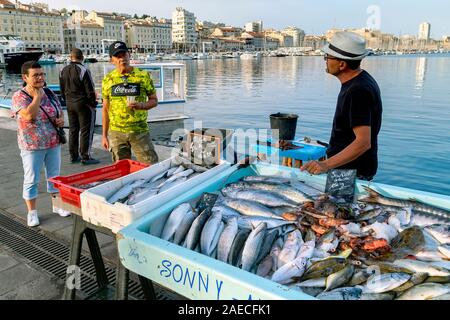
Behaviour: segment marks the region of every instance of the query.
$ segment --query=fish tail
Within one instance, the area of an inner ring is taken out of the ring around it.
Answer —
[[[368,196],[359,200],[359,201],[366,202],[378,202],[378,200],[381,196],[381,194],[376,191],[372,189],[367,186],[363,186],[364,190],[368,193]]]

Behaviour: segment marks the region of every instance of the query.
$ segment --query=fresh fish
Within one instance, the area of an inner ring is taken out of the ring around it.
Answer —
[[[450,293],[445,293],[447,294],[440,295],[431,299],[432,300],[450,300]]]
[[[450,292],[450,287],[445,285],[434,283],[423,283],[406,290],[403,294],[399,296],[396,300],[429,300],[441,296]]]
[[[288,199],[294,202],[299,204],[307,202],[312,202],[313,199],[296,189],[287,185],[267,183],[265,182],[249,182],[241,181],[236,183],[231,184],[224,188],[225,193],[228,189],[253,190],[260,190],[267,191],[278,194],[280,196]]]
[[[396,296],[395,293],[391,292],[377,293],[365,293],[363,292],[359,300],[394,300],[395,296]]]
[[[256,274],[262,277],[266,277],[270,272],[272,270],[273,262],[273,258],[269,255],[262,259],[262,260],[259,264],[257,269]]]
[[[330,275],[326,278],[326,286],[325,291],[329,291],[341,286],[347,283],[351,278],[354,272],[354,266],[352,265],[347,265],[341,270],[337,271],[337,272]]]
[[[262,261],[263,258],[270,254],[270,251],[275,241],[279,234],[278,230],[277,229],[269,230],[269,227],[266,235],[255,263],[258,264]]]
[[[352,278],[349,280],[348,285],[349,286],[353,286],[360,285],[366,282],[369,278],[371,274],[369,273],[365,270],[361,270],[353,274]]]
[[[292,261],[296,258],[300,248],[303,243],[303,241],[301,233],[298,229],[288,234],[287,238],[278,257],[278,263],[276,267],[279,269],[280,268],[285,264]]]
[[[209,217],[209,214],[207,210],[204,210],[193,222],[186,236],[186,248],[192,250],[199,244],[200,237],[204,226]]]
[[[225,205],[217,204],[216,203],[212,209],[212,213],[217,212],[223,215],[221,216],[226,220],[233,217],[242,217],[242,215],[237,211]]]
[[[186,178],[193,173],[194,173],[194,170],[190,169],[188,169],[173,175],[169,178],[160,184],[158,187],[162,189],[164,185],[166,185],[172,182],[181,178]]]
[[[314,251],[315,241],[310,241],[303,244],[299,251],[301,251],[294,260],[289,262],[285,264],[273,273],[271,280],[281,284],[287,284],[295,280],[294,278],[298,278],[302,276],[305,271],[306,265],[309,258],[311,258]]]
[[[252,216],[258,216],[285,220],[277,215],[273,213],[273,211],[267,207],[256,202],[247,200],[239,200],[235,199],[225,198],[221,200],[221,204],[222,204],[232,208],[239,212],[243,215]]]
[[[222,217],[220,213],[213,213],[205,224],[202,231],[200,238],[200,244],[201,252],[206,255],[210,256],[218,242],[214,243],[215,239],[218,241],[218,237],[215,235],[220,231],[221,233],[225,225],[222,221]]]
[[[190,229],[194,220],[196,219],[198,215],[195,211],[191,209],[185,214],[183,219],[178,227],[175,232],[173,243],[178,244],[185,240],[186,236]]]
[[[258,227],[251,231],[244,245],[242,253],[242,269],[248,271],[253,267],[255,263],[264,240],[267,230],[267,225],[263,221]]]
[[[290,185],[299,191],[308,196],[313,198],[318,196],[322,194],[322,192],[312,186],[308,185],[305,183],[298,180],[291,180],[290,183]]]
[[[428,232],[442,244],[450,244],[450,225],[446,224],[436,224],[425,227],[425,230]]]
[[[158,189],[154,188],[154,189],[147,188],[138,193],[133,193],[128,199],[126,203],[128,205],[134,205],[155,195],[158,193]]]
[[[410,207],[414,210],[429,213],[434,215],[438,217],[446,218],[450,215],[449,211],[427,204],[414,200],[406,200],[390,198],[384,196],[378,192],[366,186],[362,186],[368,193],[368,197],[359,200],[362,201],[372,203],[377,203],[389,206],[399,207],[403,208]]]
[[[383,273],[385,274],[374,275],[370,277],[367,281],[366,285],[363,290],[364,293],[382,293],[390,291],[402,285],[409,280],[410,280],[411,276],[410,274],[402,273]]]
[[[428,277],[428,273],[416,273],[412,274],[410,279],[406,282],[400,286],[397,287],[392,290],[395,292],[401,292],[406,291],[406,290],[411,288],[416,285],[423,283]]]
[[[420,261],[408,259],[399,259],[394,261],[394,264],[398,266],[406,268],[414,271],[415,272],[419,272],[428,273],[430,277],[431,276],[434,276],[438,277],[443,276],[450,276],[450,271],[446,269],[435,266],[433,266],[428,263]]]
[[[323,287],[300,287],[297,283],[290,287],[293,289],[297,291],[299,291],[311,296],[315,297],[322,293],[323,291]]]
[[[304,241],[307,241],[316,240],[316,238],[315,234],[313,230],[309,228],[307,228],[304,236]]]
[[[146,180],[142,179],[141,179],[134,181],[127,184],[121,188],[110,197],[107,201],[112,204],[116,203],[118,201],[123,201],[132,193],[134,189],[146,183]]]
[[[166,222],[163,229],[161,236],[162,239],[167,241],[171,241],[176,232],[184,218],[186,214],[190,211],[191,211],[191,206],[187,203],[183,203],[175,208],[171,213]]]
[[[438,246],[438,249],[441,254],[447,259],[450,259],[450,244],[444,244],[446,245],[442,245]]]
[[[230,251],[228,258],[228,263],[234,266],[238,266],[238,260],[242,252],[242,250],[247,239],[251,231],[243,229],[239,230],[231,246]]]
[[[298,205],[296,203],[277,194],[269,191],[259,190],[232,189],[228,189],[225,191],[223,191],[224,195],[231,198],[236,199],[248,200],[257,202],[268,207],[275,207],[286,206],[294,208]]]
[[[365,264],[369,266],[366,270],[369,271],[373,271],[381,273],[403,273],[412,274],[415,272],[411,269],[407,268],[396,265],[392,263],[380,261],[372,260],[365,260],[364,263]]]
[[[422,261],[426,262],[433,261],[441,261],[446,257],[440,253],[440,252],[436,250],[430,251],[427,250],[423,250],[415,254],[416,259]]]
[[[243,181],[252,182],[264,182],[278,184],[290,183],[288,182],[292,179],[276,176],[270,176],[260,175],[257,175],[253,176],[247,176],[242,179]]]
[[[450,270],[450,261],[440,261],[436,262],[430,262],[430,265],[435,266],[446,269],[446,270]]]
[[[272,258],[272,271],[276,271],[278,263],[278,259],[279,253],[280,253],[282,248],[279,243],[278,244],[276,240],[270,251],[270,255]]]
[[[384,239],[388,241],[388,243],[392,243],[391,242],[398,234],[397,230],[392,226],[386,223],[374,222],[376,223],[374,223],[363,228],[362,229],[363,232],[368,232],[366,231],[372,230],[372,236],[378,239]]]
[[[326,286],[326,278],[324,277],[320,278],[307,280],[299,283],[298,282],[298,286],[303,287],[316,287],[325,288]]]
[[[152,183],[158,180],[161,180],[166,178],[168,173],[170,169],[164,171],[159,174],[158,174],[150,179],[149,182]]]
[[[430,276],[423,282],[445,283],[446,284],[450,283],[450,276]]]
[[[327,277],[331,274],[341,270],[346,266],[346,259],[340,258],[335,258],[333,259],[327,259],[315,262],[306,270],[304,276],[303,274],[302,280],[315,279],[313,278]]]
[[[359,300],[362,294],[362,289],[358,287],[342,287],[344,288],[339,288],[332,290],[331,291],[322,293],[315,297],[321,300]]]
[[[181,165],[185,168],[188,169],[192,169],[196,172],[198,172],[202,173],[207,171],[208,169],[204,167],[197,165],[193,163],[189,160],[183,157],[176,155],[172,161],[172,164],[177,165]]]
[[[238,226],[237,219],[238,218],[234,217],[227,221],[226,225],[219,239],[218,246],[218,252],[217,256],[218,260],[225,262],[227,262],[232,243],[238,232]]]
[[[360,212],[360,213],[357,218],[356,221],[361,222],[361,221],[365,221],[373,219],[379,216],[383,210],[381,208],[377,207],[366,211]]]
[[[335,229],[329,229],[331,230],[321,236],[317,242],[316,248],[318,255],[320,251],[325,253],[330,252],[334,252],[339,244],[339,240],[335,233]]]
[[[171,188],[175,187],[175,186],[184,182],[187,180],[187,177],[181,177],[177,179],[170,182],[168,182],[169,180],[166,181],[163,185],[158,191],[158,195],[159,194]]]
[[[376,259],[383,260],[394,261],[395,259],[402,258],[408,255],[413,255],[422,250],[425,244],[425,241],[423,233],[420,227],[414,226],[404,230],[396,237],[392,240],[390,244],[391,248],[390,252],[381,255]]]
[[[180,166],[171,168],[172,169],[169,169],[167,173],[167,177],[170,177],[184,171],[185,170],[186,170],[181,164]]]
[[[270,229],[279,228],[283,226],[291,225],[295,226],[295,222],[278,219],[267,218],[263,217],[255,216],[239,216],[238,219],[238,224],[240,229],[246,229],[251,230],[262,222],[265,222],[267,225],[267,229]]]

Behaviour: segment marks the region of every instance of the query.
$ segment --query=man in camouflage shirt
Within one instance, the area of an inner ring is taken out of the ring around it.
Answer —
[[[110,45],[109,51],[111,62],[116,68],[105,76],[102,82],[102,91],[103,105],[102,124],[103,128],[102,141],[104,148],[112,152],[112,158],[114,162],[123,159],[131,159],[131,151],[133,151],[138,161],[151,164],[158,162],[158,158],[151,140],[147,120],[148,110],[157,106],[158,102],[155,89],[149,74],[142,70],[130,66],[130,55],[125,43],[117,41]]]

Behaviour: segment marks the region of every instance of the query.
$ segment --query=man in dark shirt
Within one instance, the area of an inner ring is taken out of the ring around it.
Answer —
[[[92,158],[90,154],[94,130],[96,113],[95,109],[97,104],[94,84],[90,72],[82,63],[84,58],[81,49],[75,48],[71,50],[71,63],[67,66],[63,68],[60,74],[60,86],[62,98],[66,101],[69,124],[69,150],[72,163],[80,162],[85,165],[96,164],[101,161]]]
[[[360,68],[361,60],[369,54],[365,47],[365,40],[352,32],[338,32],[332,38],[328,44],[324,47],[325,59],[327,67],[326,71],[339,79],[342,85],[338,98],[329,145],[327,152],[328,159],[321,161],[310,161],[301,168],[313,174],[319,174],[335,168],[344,169],[356,169],[358,178],[370,181],[377,172],[378,162],[377,155],[378,147],[377,136],[381,128],[382,116],[382,104],[380,90],[376,82],[370,74]]]

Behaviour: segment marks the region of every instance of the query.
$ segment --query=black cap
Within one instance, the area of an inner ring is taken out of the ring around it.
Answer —
[[[117,42],[112,43],[109,48],[109,53],[110,57],[114,56],[121,52],[128,52],[128,49],[125,43],[121,41],[115,41]]]

